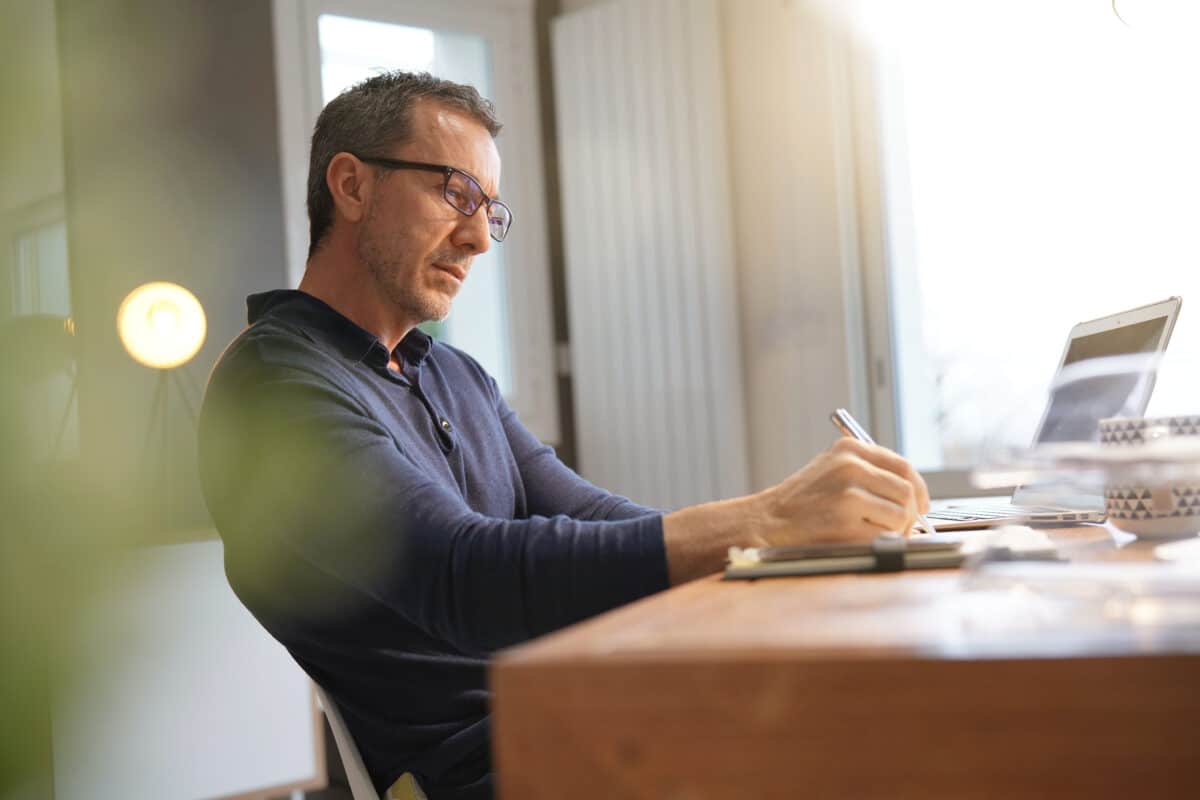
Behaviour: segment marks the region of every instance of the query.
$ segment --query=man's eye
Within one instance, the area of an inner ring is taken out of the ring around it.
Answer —
[[[478,201],[474,198],[473,194],[464,189],[451,186],[446,189],[446,196],[450,203],[464,212],[469,214],[473,212],[478,205]]]

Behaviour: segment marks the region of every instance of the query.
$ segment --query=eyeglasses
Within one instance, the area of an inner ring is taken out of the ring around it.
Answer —
[[[355,156],[364,162],[389,169],[410,169],[444,173],[443,196],[447,203],[461,214],[470,217],[482,206],[486,206],[489,235],[497,242],[503,241],[512,225],[513,217],[511,210],[500,200],[491,198],[484,192],[476,179],[467,173],[450,166],[407,161],[380,157]]]

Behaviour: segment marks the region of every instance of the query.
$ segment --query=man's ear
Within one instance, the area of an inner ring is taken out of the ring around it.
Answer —
[[[332,158],[326,172],[325,178],[335,207],[340,214],[350,222],[358,222],[365,218],[367,208],[374,185],[373,174],[367,166],[349,153],[341,152]]]

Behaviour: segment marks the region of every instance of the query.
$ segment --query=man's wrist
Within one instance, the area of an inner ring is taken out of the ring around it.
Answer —
[[[751,541],[745,546],[756,547],[768,547],[777,541],[784,527],[784,520],[778,512],[779,505],[777,488],[773,486],[743,498],[746,505],[744,513]]]

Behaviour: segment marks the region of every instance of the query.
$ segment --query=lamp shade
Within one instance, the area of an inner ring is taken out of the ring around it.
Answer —
[[[184,364],[198,352],[206,337],[206,319],[202,306],[194,295],[182,286],[167,282],[151,282],[138,287],[128,294],[118,310],[117,319],[118,334],[125,348],[134,359],[145,366],[162,369],[170,369]]]

